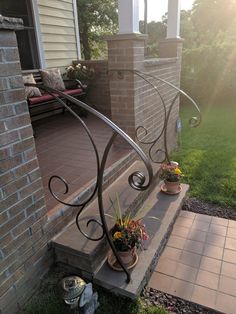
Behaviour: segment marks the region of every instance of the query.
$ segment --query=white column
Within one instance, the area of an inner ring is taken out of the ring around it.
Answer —
[[[119,0],[118,2],[118,6],[119,26],[119,34],[124,34],[139,33],[139,0]]]
[[[168,13],[167,32],[167,38],[180,38],[180,0],[168,0]]]
[[[78,16],[77,4],[76,0],[73,0],[73,6],[74,16],[75,32],[76,37],[77,51],[77,57],[80,61],[81,58],[81,54],[80,39],[79,31]]]

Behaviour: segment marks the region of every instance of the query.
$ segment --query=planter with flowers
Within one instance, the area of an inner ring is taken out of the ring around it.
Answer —
[[[145,225],[141,221],[141,219],[137,219],[132,218],[130,214],[122,215],[119,201],[118,196],[116,200],[117,205],[115,221],[115,224],[111,231],[111,235],[113,243],[115,247],[120,258],[125,266],[129,269],[135,266],[138,260],[137,249],[143,247],[143,241],[150,239],[145,229]],[[112,253],[108,257],[108,262],[111,267],[116,270],[123,270],[117,262],[116,258]]]
[[[76,62],[72,62],[72,63],[73,64],[66,68],[66,70],[65,77],[72,80],[76,80],[84,87],[82,88],[87,88],[89,84],[89,83],[94,77],[95,73],[93,68],[90,68],[86,66]]]
[[[181,189],[180,180],[183,175],[178,163],[173,161],[172,161],[168,163],[163,163],[161,166],[161,170],[160,177],[163,181],[164,179],[164,183],[161,187],[161,190],[166,193],[169,194],[176,194],[180,193]]]

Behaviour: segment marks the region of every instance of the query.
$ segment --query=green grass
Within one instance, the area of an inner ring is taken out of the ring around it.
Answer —
[[[121,314],[125,313],[132,314],[168,314],[168,312],[162,308],[152,305],[146,306],[141,298],[136,301],[132,302],[131,300],[116,296],[103,290],[99,289],[99,301],[100,305],[97,310],[95,314],[113,314],[111,313]],[[32,298],[32,300],[28,303],[23,312],[25,314],[78,314],[80,313],[78,309],[70,310],[69,306],[65,305],[64,301],[62,300],[57,292],[52,291],[45,294],[40,294]]]
[[[208,202],[219,204],[225,206],[236,207],[236,103],[232,105],[212,105],[202,110],[202,123],[196,128],[192,128],[188,127],[188,119],[195,114],[189,107],[183,106],[181,113],[183,124],[183,130],[180,139],[181,145],[179,151],[173,154],[172,158],[176,160],[180,163],[182,169],[185,174],[184,182],[190,183],[190,196],[195,197]]]

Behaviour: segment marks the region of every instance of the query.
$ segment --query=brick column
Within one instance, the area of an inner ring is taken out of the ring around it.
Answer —
[[[138,89],[141,83],[139,78],[131,72],[125,72],[118,73],[112,71],[117,69],[142,70],[144,65],[144,46],[146,35],[136,34],[120,34],[108,38],[108,63],[111,105],[111,115],[113,122],[119,126],[129,135],[134,138],[136,127],[140,124],[140,120],[142,113],[139,109],[140,102],[138,98]]]
[[[179,58],[181,59],[182,55],[182,50],[183,42],[184,40],[180,38],[168,38],[170,39],[166,39],[159,42],[159,57],[162,58],[170,58],[174,57]]]
[[[46,240],[42,228],[46,219],[46,209],[44,199],[44,195],[31,124],[28,108],[24,95],[24,90],[19,59],[15,30],[23,29],[23,23],[21,19],[7,18],[0,16],[0,139],[0,313],[15,313],[33,293],[35,287],[38,283],[40,275],[48,268],[42,266],[40,261],[45,255]]]

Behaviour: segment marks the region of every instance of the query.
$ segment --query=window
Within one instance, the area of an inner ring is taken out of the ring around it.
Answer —
[[[35,32],[35,28],[33,18],[33,14],[32,10],[31,1],[27,0],[0,0],[0,14],[7,17],[11,17],[22,18],[24,22],[24,29],[16,32],[20,58],[21,64],[22,69],[25,70],[39,68],[39,58],[37,48]]]

